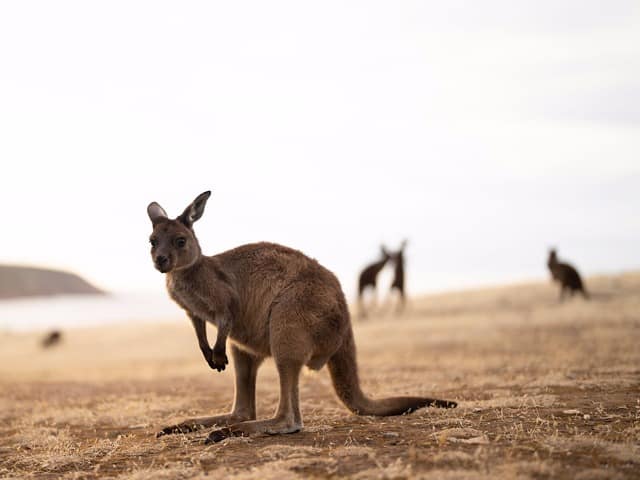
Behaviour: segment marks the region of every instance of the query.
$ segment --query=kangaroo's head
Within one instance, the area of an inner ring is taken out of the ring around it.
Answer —
[[[551,248],[549,251],[548,262],[550,264],[556,263],[557,261],[557,255],[556,250],[555,248]]]
[[[147,212],[152,223],[153,231],[150,237],[151,249],[151,255],[155,268],[163,273],[190,267],[201,257],[201,250],[193,229],[193,223],[199,219],[204,212],[204,208],[211,192],[207,191],[198,196],[176,219],[169,219],[165,210],[156,202],[151,202],[147,208]]]

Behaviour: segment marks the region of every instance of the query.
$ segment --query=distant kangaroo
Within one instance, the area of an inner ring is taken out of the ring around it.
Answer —
[[[571,296],[577,291],[581,292],[585,299],[589,299],[589,295],[585,288],[581,278],[576,269],[572,265],[565,263],[558,262],[557,254],[555,249],[550,249],[547,265],[552,276],[552,279],[559,282],[561,287],[560,294],[560,300],[564,300],[565,291],[568,290]]]
[[[334,275],[316,261],[293,249],[270,243],[258,243],[241,246],[214,256],[203,256],[192,226],[203,214],[210,191],[198,196],[176,219],[169,219],[164,209],[154,201],[146,208],[154,229],[150,238],[152,259],[157,270],[166,274],[166,283],[169,294],[186,312],[194,326],[200,348],[209,366],[219,371],[224,370],[227,363],[226,346],[227,337],[231,338],[231,352],[235,370],[235,397],[232,411],[224,415],[191,419],[163,429],[158,435],[188,432],[212,426],[227,426],[209,434],[207,443],[220,441],[230,436],[241,436],[257,433],[280,434],[298,432],[303,426],[299,405],[298,382],[302,366],[317,370],[327,364],[337,396],[354,414],[388,416],[406,413],[428,406],[448,408],[457,406],[456,402],[422,397],[397,397],[374,400],[366,396],[360,388],[354,339],[345,298],[338,281]],[[264,358],[272,355],[279,374],[280,392],[279,404],[273,418],[257,421],[255,400],[257,371]],[[206,321],[217,326],[217,338],[211,350],[206,333]]]
[[[397,309],[403,310],[406,302],[404,283],[404,251],[408,242],[404,240],[401,245],[399,250],[394,254],[392,256],[394,264],[394,277],[391,286],[391,291],[396,290],[399,292],[400,298],[400,302]]]
[[[381,245],[381,259],[365,267],[360,274],[358,285],[358,308],[360,316],[365,317],[366,313],[363,300],[364,291],[368,288],[372,289],[375,295],[376,290],[377,276],[391,258],[391,254],[386,249],[384,245]]]
[[[53,330],[44,337],[41,342],[41,346],[44,348],[49,348],[61,342],[62,338],[62,333],[57,330]]]

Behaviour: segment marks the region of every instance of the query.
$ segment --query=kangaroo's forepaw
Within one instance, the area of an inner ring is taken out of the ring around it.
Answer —
[[[214,348],[211,360],[209,363],[210,367],[220,372],[225,370],[226,366],[229,362],[225,352],[217,352]]]

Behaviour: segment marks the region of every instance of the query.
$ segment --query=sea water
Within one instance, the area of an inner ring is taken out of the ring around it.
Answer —
[[[112,323],[123,323],[184,320],[185,316],[184,312],[168,298],[166,292],[146,293],[113,293],[101,295],[63,295],[47,297],[33,297],[0,301],[0,331],[20,331],[47,330],[57,328],[88,327]]]

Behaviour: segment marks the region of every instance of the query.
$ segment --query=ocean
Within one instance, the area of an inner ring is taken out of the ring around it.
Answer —
[[[112,293],[104,295],[64,295],[48,297],[33,297],[0,301],[0,331],[8,331],[12,332],[46,330],[62,328],[90,327],[105,324],[121,323],[169,321],[185,321],[186,317],[183,311],[169,299],[165,291],[154,293]]]

